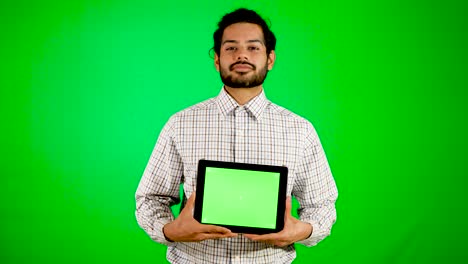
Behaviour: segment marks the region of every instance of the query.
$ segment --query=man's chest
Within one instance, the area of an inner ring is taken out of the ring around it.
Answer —
[[[213,119],[208,122],[194,122],[183,129],[179,130],[176,140],[177,149],[184,165],[184,176],[187,187],[195,186],[197,166],[200,159],[270,165],[285,166],[289,168],[288,192],[289,194],[294,177],[294,169],[303,152],[303,136],[300,129],[282,120],[273,120],[267,119],[259,121],[253,119],[247,115],[238,114],[237,116],[232,116],[221,119]]]

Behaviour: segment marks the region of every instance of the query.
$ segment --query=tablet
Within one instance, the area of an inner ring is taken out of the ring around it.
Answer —
[[[214,161],[208,160],[199,160],[195,204],[194,217],[199,223],[223,226],[236,233],[262,234],[280,232],[284,226],[285,205],[288,167]]]

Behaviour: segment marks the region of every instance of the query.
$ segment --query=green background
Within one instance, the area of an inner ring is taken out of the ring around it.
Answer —
[[[209,53],[216,24],[223,14],[241,6],[253,8],[270,20],[278,39],[276,64],[265,84],[266,95],[273,101],[307,118],[315,125],[327,154],[340,193],[337,205],[338,218],[330,237],[313,248],[298,247],[297,263],[465,263],[467,259],[467,140],[467,8],[463,1],[292,1],[158,1],[154,0],[112,1],[19,1],[1,1],[0,8],[1,42],[0,100],[1,118],[1,188],[0,263],[164,263],[166,248],[151,241],[136,224],[134,194],[160,130],[169,117],[177,111],[218,94],[222,84]]]
[[[201,221],[205,223],[255,227],[275,229],[276,225],[280,173],[257,171],[251,171],[221,168],[206,167],[206,171],[203,195],[203,207]],[[284,217],[284,209],[280,214]]]

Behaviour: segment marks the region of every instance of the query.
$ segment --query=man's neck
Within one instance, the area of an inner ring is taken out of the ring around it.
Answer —
[[[240,105],[244,105],[247,103],[262,92],[262,85],[256,87],[250,88],[232,88],[225,85],[224,87],[228,94]]]

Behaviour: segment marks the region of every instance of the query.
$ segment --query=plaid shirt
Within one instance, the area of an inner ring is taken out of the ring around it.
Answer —
[[[267,100],[263,92],[241,107],[223,88],[219,96],[200,103],[173,115],[162,130],[136,192],[136,216],[139,224],[155,242],[168,245],[167,259],[173,263],[291,263],[296,256],[294,245],[281,248],[261,242],[254,242],[242,236],[197,242],[170,242],[165,239],[162,229],[164,225],[174,220],[170,207],[180,201],[179,186],[183,181],[186,198],[191,195],[196,186],[197,166],[200,159],[284,166],[289,168],[287,195],[294,195],[300,204],[298,212],[301,220],[310,223],[313,227],[312,235],[299,243],[309,246],[313,246],[330,234],[330,230],[336,219],[335,202],[337,198],[337,190],[324,152],[316,132],[310,122]]]

